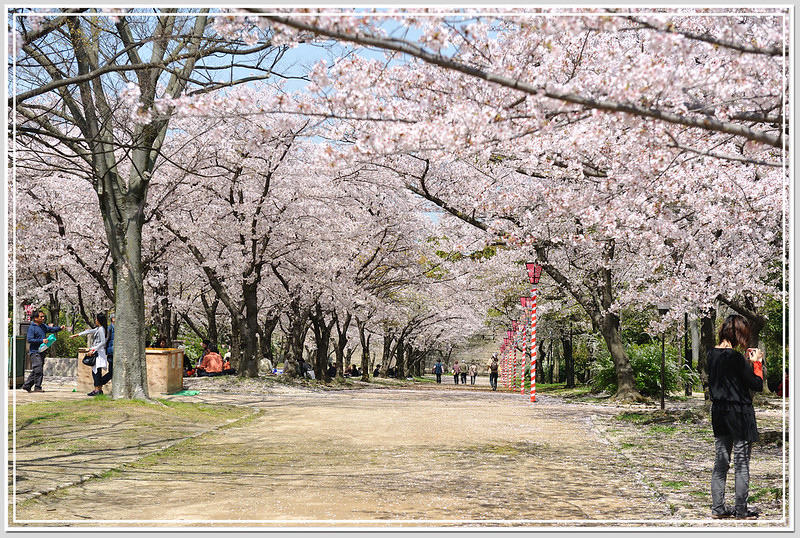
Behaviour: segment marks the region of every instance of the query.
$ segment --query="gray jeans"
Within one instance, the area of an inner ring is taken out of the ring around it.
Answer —
[[[44,356],[40,353],[35,351],[33,352],[29,352],[31,367],[31,372],[23,384],[23,388],[30,389],[31,387],[41,389],[43,378],[43,372]]]
[[[735,484],[735,514],[744,517],[747,513],[747,503],[749,491],[749,465],[751,450],[751,442],[742,440],[735,440],[729,436],[715,437],[715,459],[711,482],[712,504],[712,515],[720,515],[725,513],[729,510],[725,505],[725,490],[727,473],[730,466],[731,453],[733,453]]]

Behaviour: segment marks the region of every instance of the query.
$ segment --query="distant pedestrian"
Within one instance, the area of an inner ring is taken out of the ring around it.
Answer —
[[[453,368],[454,383],[457,385],[459,383],[459,379],[461,372],[461,366],[460,366],[458,361],[455,361]]]
[[[467,381],[467,368],[466,363],[462,365],[461,370],[461,383],[465,385],[466,385]]]
[[[489,366],[489,378],[491,387],[493,391],[496,391],[497,387],[499,366],[497,353],[492,353],[492,360]]]
[[[473,363],[469,367],[469,373],[470,377],[471,385],[475,385],[477,373],[477,365]]]
[[[437,360],[433,368],[433,372],[436,376],[436,382],[440,384],[441,382],[441,376],[443,372],[444,369],[441,360]]]
[[[29,345],[29,355],[32,371],[21,387],[28,392],[44,392],[42,388],[43,374],[43,367],[47,352],[47,350],[39,351],[39,348],[47,338],[48,333],[55,333],[66,328],[66,326],[52,326],[45,324],[45,315],[43,311],[37,311],[28,329],[26,338]]]
[[[719,344],[707,353],[712,424],[715,441],[715,458],[711,481],[712,507],[712,518],[756,519],[759,512],[748,509],[749,482],[749,465],[752,443],[759,439],[754,408],[750,391],[763,391],[763,351],[755,348],[746,349],[750,338],[750,325],[746,318],[739,315],[730,315],[725,319],[718,333]],[[732,454],[735,471],[735,505],[732,509],[725,505],[725,487]],[[745,351],[747,358],[740,351]]]
[[[89,396],[94,396],[103,394],[101,380],[103,374],[101,369],[107,367],[106,349],[107,335],[108,328],[106,315],[102,313],[98,313],[93,317],[94,327],[70,336],[70,338],[86,335],[91,335],[91,339],[87,338],[87,345],[90,346],[85,356],[96,356],[95,362],[92,366],[92,374],[94,385],[94,390],[86,394]]]

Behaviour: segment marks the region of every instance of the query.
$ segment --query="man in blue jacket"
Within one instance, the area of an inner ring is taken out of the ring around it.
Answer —
[[[47,338],[47,333],[55,333],[66,328],[63,324],[61,327],[45,325],[45,314],[41,311],[37,311],[27,332],[27,341],[29,344],[29,353],[32,371],[21,388],[31,393],[32,387],[34,392],[44,392],[41,386],[43,378],[43,368],[46,351],[40,352],[39,347]]]

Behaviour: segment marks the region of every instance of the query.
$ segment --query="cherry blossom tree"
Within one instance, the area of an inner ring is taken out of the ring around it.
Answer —
[[[765,205],[785,197],[780,149],[785,146],[785,17],[776,11],[756,15],[704,16],[618,14],[575,16],[522,14],[510,17],[378,16],[356,17],[327,12],[316,17],[266,16],[254,20],[263,27],[284,25],[295,31],[279,31],[280,39],[291,40],[309,33],[400,53],[422,60],[424,65],[389,53],[385,62],[352,55],[330,67],[320,63],[311,78],[336,118],[359,118],[366,127],[349,136],[350,149],[339,154],[352,156],[409,153],[404,170],[394,166],[405,186],[462,219],[516,247],[536,255],[550,277],[581,304],[609,346],[619,379],[618,398],[639,398],[633,387],[633,374],[619,335],[620,291],[631,289],[630,282],[648,280],[647,272],[673,258],[670,218],[686,234],[685,221],[713,201],[680,180],[694,162],[707,161],[716,182],[728,177],[728,171],[769,180],[760,184]],[[637,289],[639,301],[655,303],[666,280],[694,284],[664,270],[645,290]],[[422,32],[417,44],[386,34],[387,20]],[[764,271],[731,282],[760,282]],[[761,255],[774,259],[775,249],[764,248]],[[685,192],[679,211],[672,211],[681,192]],[[716,263],[731,266],[732,256],[725,256]],[[704,289],[706,297],[720,298],[720,294]],[[706,281],[725,275],[705,273]],[[750,288],[738,288],[739,297]]]
[[[252,61],[247,79],[271,77],[274,61],[281,53],[262,34],[226,42],[212,36],[213,17],[205,9],[200,16],[186,16],[176,9],[157,9],[140,12],[119,10],[107,17],[94,10],[81,10],[80,17],[18,10],[11,14],[19,47],[13,67],[17,90],[9,99],[9,106],[25,120],[18,122],[14,133],[18,139],[28,137],[62,144],[70,151],[65,156],[90,172],[90,180],[98,198],[109,249],[112,255],[117,319],[114,397],[147,398],[146,370],[144,366],[144,290],[142,282],[141,243],[144,207],[151,179],[159,160],[170,121],[167,115],[153,113],[151,107],[157,97],[168,96],[177,98],[189,91],[201,92],[241,83],[240,79],[221,74],[215,56],[241,57],[247,55]],[[125,120],[118,119],[120,108],[130,113]]]

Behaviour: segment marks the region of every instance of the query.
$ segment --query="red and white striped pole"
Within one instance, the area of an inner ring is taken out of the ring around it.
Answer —
[[[500,372],[500,381],[505,387],[506,381],[506,368],[508,348],[508,338],[507,335],[504,339],[503,353],[502,356]]]
[[[536,402],[536,370],[537,358],[536,335],[536,321],[537,294],[538,288],[532,288],[531,319],[530,323],[531,331],[531,349],[530,372],[530,387],[531,393],[530,402]]]
[[[517,350],[518,328],[518,324],[516,320],[512,320],[512,330],[513,364],[513,378],[511,386],[512,390],[516,390],[518,378],[517,361]]]
[[[509,329],[507,333],[509,345],[507,353],[506,366],[506,375],[505,384],[508,389],[511,386],[512,380],[512,348],[514,345],[513,336],[513,332]]]
[[[531,397],[530,402],[536,402],[536,389],[535,385],[537,357],[536,334],[536,314],[538,285],[542,270],[542,266],[533,262],[529,262],[525,264],[528,272],[530,282],[532,285],[531,296],[532,300],[531,305],[531,319],[530,323],[531,331],[531,340],[530,383]]]
[[[523,322],[522,335],[522,350],[521,373],[522,380],[520,386],[520,393],[524,395],[525,390],[524,383],[525,381],[524,376],[525,365],[527,358],[528,325]],[[527,316],[527,310],[529,306],[529,297],[521,297],[521,302],[523,309],[523,321]]]

